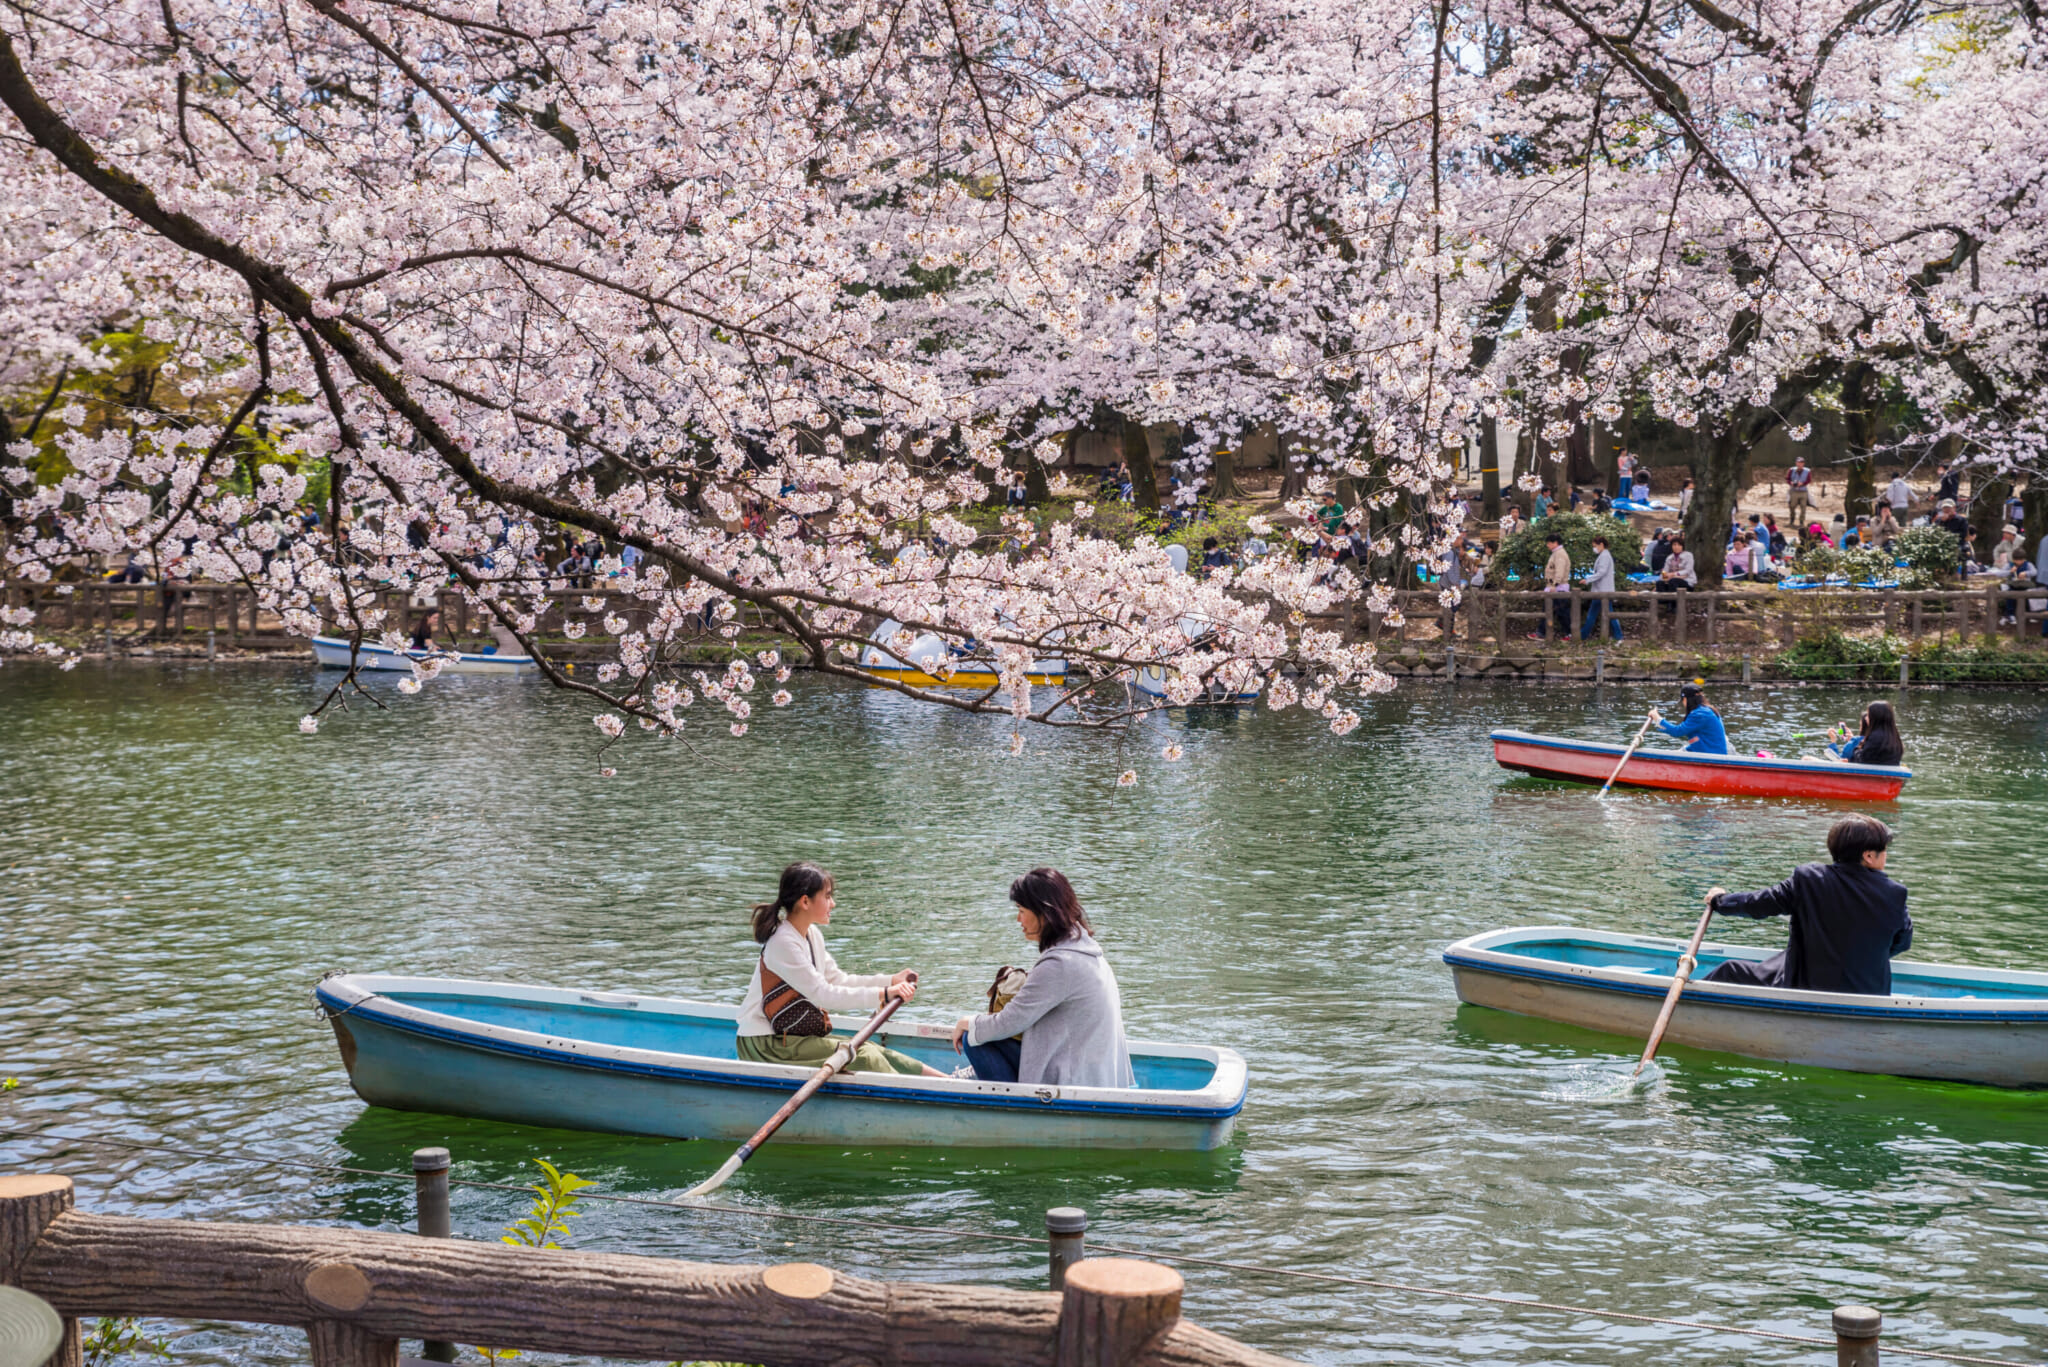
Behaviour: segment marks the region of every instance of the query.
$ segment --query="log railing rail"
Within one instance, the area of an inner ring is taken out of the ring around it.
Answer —
[[[308,1333],[314,1367],[397,1367],[399,1340],[418,1339],[657,1361],[703,1359],[804,1367],[1288,1367],[1288,1362],[1191,1324],[1181,1316],[1182,1278],[1168,1267],[1126,1258],[1085,1259],[1067,1268],[1060,1293],[866,1280],[806,1262],[768,1267],[706,1264],[631,1255],[533,1249],[336,1228],[129,1218],[78,1212],[67,1176],[0,1175],[0,1280],[41,1296],[67,1319],[67,1336],[50,1367],[79,1367],[79,1317],[143,1315],[298,1326]]]
[[[1393,645],[1457,643],[1471,649],[1484,643],[1500,652],[1526,653],[1536,647],[1530,636],[1551,637],[1557,607],[1569,613],[1571,639],[1578,639],[1590,603],[1601,602],[1604,616],[1592,639],[1605,639],[1607,612],[1620,623],[1625,641],[1658,641],[1682,647],[1787,646],[1831,628],[1847,631],[1874,629],[1918,639],[2039,642],[2048,619],[2048,588],[2016,589],[1992,586],[1959,590],[1838,589],[1783,593],[1725,590],[1655,592],[1639,589],[1597,594],[1581,589],[1559,594],[1528,590],[1468,589],[1454,608],[1443,606],[1438,589],[1396,591],[1391,614],[1358,613],[1356,629],[1370,640]]]

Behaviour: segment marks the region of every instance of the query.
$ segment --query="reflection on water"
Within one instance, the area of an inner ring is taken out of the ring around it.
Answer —
[[[1027,958],[1003,896],[1011,875],[1050,861],[1075,877],[1117,970],[1134,1035],[1229,1044],[1249,1058],[1253,1087],[1235,1144],[1214,1156],[769,1146],[720,1196],[746,1208],[1040,1235],[1046,1206],[1085,1206],[1099,1243],[1820,1333],[1828,1304],[1867,1299],[1905,1341],[2037,1359],[2048,1346],[2048,1096],[1827,1072],[1668,1047],[1642,1086],[1624,1086],[1641,1043],[1458,1005],[1437,954],[1447,942],[1490,927],[1558,922],[1685,936],[1707,886],[1759,886],[1818,853],[1833,805],[1617,793],[1516,779],[1493,767],[1484,734],[1495,725],[1625,740],[1654,696],[1647,690],[1416,689],[1375,701],[1350,737],[1253,707],[1172,719],[1130,736],[1032,733],[1022,758],[1001,753],[1006,723],[922,709],[886,693],[804,687],[789,710],[762,709],[744,743],[714,731],[690,748],[629,739],[602,780],[587,705],[524,680],[457,679],[328,721],[312,739],[292,727],[319,685],[309,669],[0,670],[0,820],[9,868],[0,901],[10,973],[0,1005],[0,1072],[25,1079],[0,1105],[0,1163],[72,1171],[95,1210],[404,1227],[409,1182],[88,1151],[65,1136],[110,1136],[403,1171],[415,1146],[448,1144],[461,1178],[521,1182],[544,1155],[620,1194],[672,1198],[724,1158],[724,1146],[533,1129],[368,1109],[350,1094],[308,989],[329,968],[447,974],[736,1001],[755,957],[744,915],[790,858],[816,857],[839,875],[833,950],[849,968],[920,968],[919,1018],[938,1021],[975,1005],[994,965]],[[1912,889],[1917,958],[2048,968],[2039,832],[2048,801],[2048,715],[2035,692],[1903,695],[1913,784],[1886,815],[1901,831],[1891,868]],[[1649,1362],[1681,1350],[1708,1360],[1794,1362],[1792,1349],[1190,1268],[1190,1314],[1266,1348],[1323,1362]],[[575,1244],[724,1261],[813,1259],[867,1275],[1041,1286],[1043,1249],[624,1205],[592,1205]],[[1729,690],[1718,698],[1738,745],[1786,753],[1863,701],[1843,693]],[[236,1329],[180,1341],[193,1362],[304,1360],[295,1332]],[[521,1207],[517,1194],[457,1188],[457,1230],[488,1238]],[[1783,931],[1740,924],[1716,937],[1773,944]]]

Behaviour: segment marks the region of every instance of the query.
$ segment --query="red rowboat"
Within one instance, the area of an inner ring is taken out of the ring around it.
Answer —
[[[1911,772],[1904,767],[1849,764],[1831,760],[1762,758],[1732,754],[1718,755],[1666,749],[1638,749],[1615,780],[1618,785],[1724,795],[1821,798],[1851,801],[1889,801],[1895,799]],[[1499,765],[1547,778],[1604,784],[1628,747],[1618,744],[1574,740],[1499,729],[1490,734]]]

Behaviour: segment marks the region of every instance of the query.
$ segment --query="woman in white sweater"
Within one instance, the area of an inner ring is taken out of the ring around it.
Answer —
[[[853,975],[841,970],[826,947],[819,927],[829,924],[835,901],[832,877],[813,863],[799,862],[783,870],[776,900],[752,908],[754,938],[763,945],[737,1024],[737,1057],[744,1062],[821,1065],[840,1043],[831,1036],[830,1010],[873,1012],[893,996],[908,1002],[916,992],[916,973],[907,969],[894,974]],[[944,1075],[897,1051],[888,1049],[870,1040],[855,1055],[847,1070],[934,1076]]]

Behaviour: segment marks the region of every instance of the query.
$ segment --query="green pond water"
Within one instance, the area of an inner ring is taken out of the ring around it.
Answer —
[[[390,1169],[427,1143],[451,1147],[458,1177],[523,1182],[543,1155],[616,1193],[670,1198],[716,1167],[726,1147],[541,1130],[366,1108],[351,1092],[309,990],[326,970],[403,971],[738,1001],[755,955],[744,917],[789,859],[818,858],[839,878],[834,953],[852,969],[921,969],[917,1018],[942,1021],[976,1002],[994,965],[1025,958],[1004,895],[1013,874],[1050,861],[1078,884],[1118,973],[1132,1035],[1229,1044],[1250,1060],[1252,1089],[1233,1145],[1213,1155],[769,1147],[724,1193],[751,1210],[1038,1234],[1048,1205],[1086,1207],[1095,1241],[1169,1253],[1818,1334],[1838,1302],[1881,1306],[1894,1342],[2039,1361],[2048,1348],[2048,1095],[1846,1074],[1671,1049],[1647,1092],[1615,1096],[1637,1044],[1457,1004],[1440,950],[1477,930],[1549,921],[1683,936],[1708,885],[1758,886],[1817,856],[1835,806],[1621,794],[1519,780],[1492,765],[1491,726],[1624,739],[1653,697],[1647,690],[1409,689],[1371,703],[1351,736],[1262,710],[1177,717],[1134,736],[1035,732],[1020,759],[1001,751],[1007,724],[801,681],[790,709],[759,709],[746,741],[712,733],[694,750],[634,735],[601,759],[590,704],[523,680],[446,679],[298,734],[293,723],[325,685],[309,666],[0,669],[0,1073],[23,1081],[0,1099],[0,1167],[73,1173],[85,1208],[162,1216],[408,1227],[409,1182],[86,1147],[87,1137]],[[1896,806],[1892,872],[1912,889],[1917,958],[2048,969],[2042,833],[2048,828],[2048,709],[2040,692],[1956,692],[1902,696],[1914,780]],[[1188,1266],[1189,1315],[1264,1348],[1319,1363],[1824,1362],[1825,1350]],[[1042,1287],[1042,1248],[598,1203],[573,1223],[572,1246],[725,1261],[818,1261],[867,1276]],[[1719,699],[1738,745],[1787,751],[1861,702],[1846,692],[1728,690]],[[304,1337],[283,1329],[178,1325],[181,1362],[303,1362]],[[491,1239],[524,1205],[514,1193],[457,1190],[456,1232]],[[1740,923],[1721,938],[1776,944],[1783,930]]]

